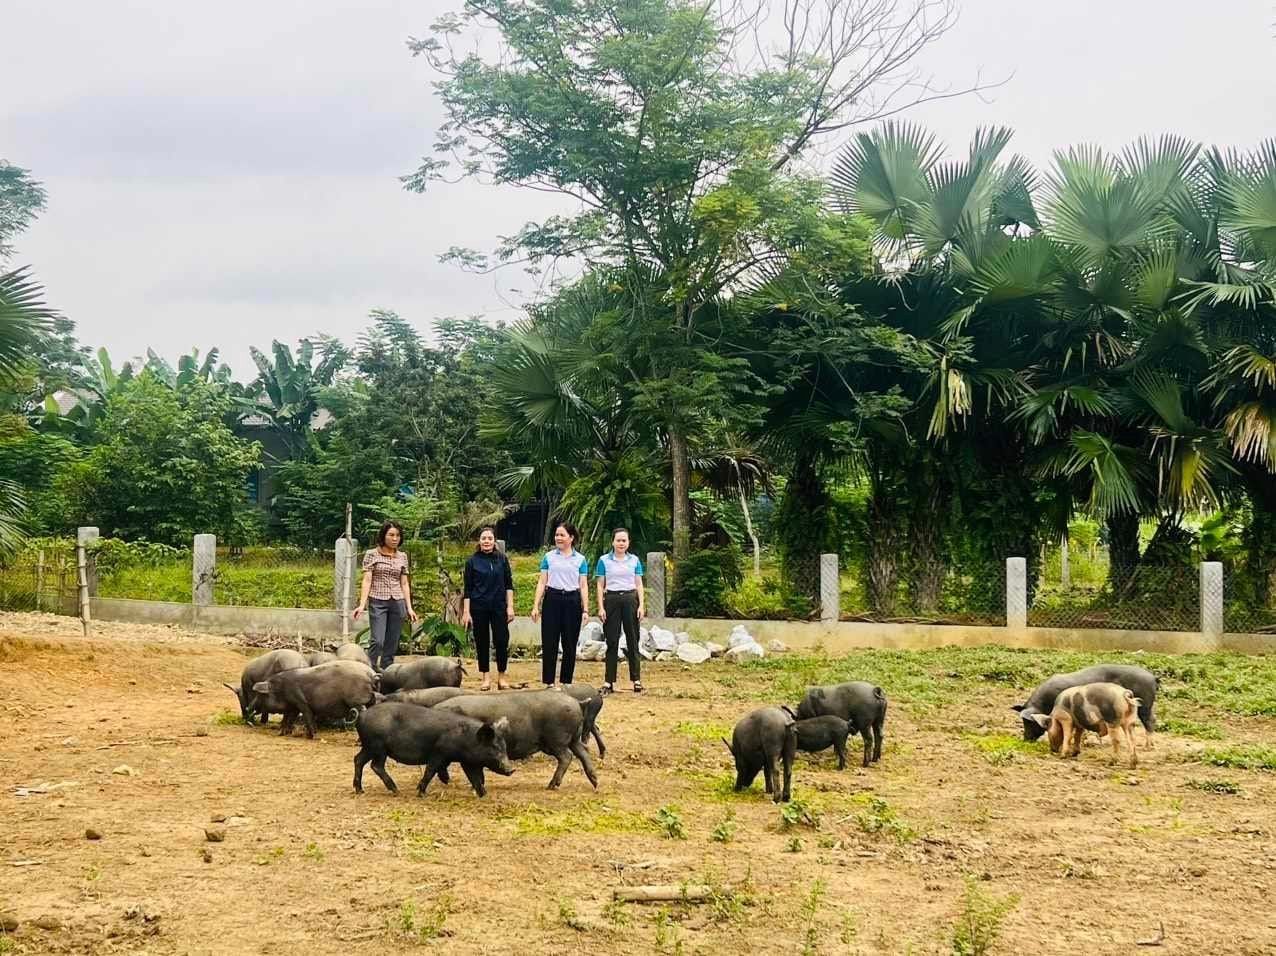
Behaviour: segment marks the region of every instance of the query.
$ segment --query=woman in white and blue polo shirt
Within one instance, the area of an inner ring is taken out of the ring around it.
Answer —
[[[599,614],[603,622],[606,647],[605,682],[600,692],[604,695],[613,692],[618,668],[619,634],[623,625],[626,641],[626,656],[630,678],[635,694],[643,691],[640,678],[639,623],[644,614],[643,566],[637,555],[629,552],[630,541],[627,529],[618,528],[613,532],[613,549],[599,558],[595,569]]]
[[[542,650],[542,680],[548,686],[557,687],[573,682],[577,642],[582,625],[588,617],[588,560],[574,548],[579,536],[575,527],[568,523],[559,523],[554,531],[555,548],[543,556],[533,605],[532,620],[541,624]],[[559,685],[554,682],[557,659],[561,646],[562,666]]]

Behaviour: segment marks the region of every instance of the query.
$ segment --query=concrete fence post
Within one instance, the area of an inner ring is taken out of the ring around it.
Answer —
[[[336,539],[334,547],[334,608],[339,611],[354,607],[355,601],[354,595],[356,544],[343,536]]]
[[[647,552],[644,580],[644,591],[646,616],[650,619],[664,619],[666,612],[666,556],[664,552]]]
[[[820,554],[820,587],[821,609],[820,620],[825,621],[837,621],[840,617],[840,592],[839,555],[833,554]]]
[[[1021,557],[1006,558],[1006,627],[1021,629],[1027,627],[1027,576],[1026,559]]]
[[[1222,563],[1209,561],[1200,563],[1200,629],[1203,638],[1216,644],[1220,643],[1224,633],[1224,579]]]
[[[99,527],[86,526],[77,528],[76,546],[86,548],[86,571],[88,594],[90,598],[98,596],[98,576],[96,568],[96,557],[91,545],[100,539]]]
[[[198,606],[209,606],[214,604],[214,586],[216,562],[216,536],[212,534],[198,534],[194,536],[193,557],[193,578],[192,603]]]
[[[506,539],[497,539],[495,543],[497,549],[500,553],[505,554],[506,552]]]

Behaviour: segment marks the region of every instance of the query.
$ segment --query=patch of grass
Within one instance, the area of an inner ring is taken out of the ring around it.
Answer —
[[[682,721],[674,726],[674,732],[696,741],[717,743],[721,739],[730,739],[733,729],[727,724],[710,721]]]
[[[210,725],[217,726],[223,726],[246,725],[241,713],[233,711],[229,709],[222,709],[212,716],[209,721]]]
[[[1199,780],[1193,779],[1186,782],[1184,786],[1192,789],[1215,794],[1238,795],[1242,792],[1240,785],[1234,781],[1224,780]]]
[[[818,956],[819,932],[818,917],[827,887],[824,880],[817,879],[803,900],[801,910],[804,921],[804,930],[802,956]]]
[[[753,881],[749,873],[734,889],[725,885],[720,875],[710,870],[704,874],[703,881],[710,889],[709,903],[713,921],[719,923],[742,923],[747,916],[747,908],[755,904]]]
[[[711,800],[722,802],[741,800],[750,800],[761,801],[771,799],[765,793],[762,786],[757,782],[747,790],[740,792],[734,791],[735,779],[734,772],[713,773],[691,770],[682,771],[682,775],[695,783],[701,796]]]
[[[1220,727],[1214,724],[1173,717],[1159,719],[1157,729],[1161,732],[1200,739],[1219,740],[1223,739],[1224,735]]]
[[[627,904],[619,900],[613,900],[604,906],[602,912],[603,916],[615,930],[620,930],[630,925],[632,920]]]
[[[962,910],[955,925],[951,943],[954,956],[983,956],[989,952],[1000,934],[1002,924],[1006,916],[1018,904],[1019,896],[1013,893],[1000,898],[985,891],[973,877],[968,877],[962,901]]]
[[[560,898],[557,902],[558,916],[559,922],[565,926],[579,932],[585,931],[588,927],[586,923],[580,919],[579,915],[574,905],[571,901]]]
[[[734,819],[735,815],[734,810],[730,810],[715,826],[711,832],[710,837],[711,841],[725,844],[729,843],[733,840],[737,825]]]
[[[309,842],[303,852],[303,857],[314,862],[322,862],[325,857],[324,853],[315,842]]]
[[[1276,771],[1276,748],[1264,745],[1236,745],[1228,747],[1208,749],[1195,756],[1195,760],[1215,766],[1238,769],[1266,771]]]
[[[1005,733],[976,734],[969,733],[961,735],[986,761],[994,766],[1002,766],[1015,760],[1022,755],[1043,756],[1044,748],[1040,742],[1028,742],[1017,736]]]
[[[820,822],[820,812],[806,801],[795,797],[787,803],[780,805],[781,829],[786,830],[799,826],[803,826],[813,829],[818,829]]]
[[[419,943],[423,943],[451,934],[445,928],[445,923],[453,908],[453,901],[450,895],[442,894],[428,911],[423,912],[419,909],[415,900],[407,899],[402,901],[398,916],[398,929],[402,935]]]
[[[284,859],[286,850],[283,847],[277,846],[270,849],[254,858],[254,864],[261,866],[269,865]]]
[[[884,798],[869,795],[866,808],[856,816],[856,823],[864,833],[872,835],[886,835],[901,843],[912,842],[917,836],[916,830],[906,823]]]
[[[684,840],[688,837],[685,828],[677,807],[667,805],[659,808],[655,816],[655,822],[667,838]]]
[[[507,814],[512,820],[516,834],[520,836],[558,836],[577,833],[610,834],[652,832],[659,829],[655,820],[648,816],[612,806],[598,800],[589,800],[577,806],[563,809],[552,809],[533,804],[514,809],[512,814]]]
[[[657,912],[654,919],[655,925],[655,935],[654,940],[656,951],[662,953],[681,954],[683,949],[682,945],[680,928],[675,920],[669,907],[661,907]]]
[[[793,853],[800,853],[803,849],[803,845],[801,839],[796,836],[792,836],[784,847],[784,852]]]

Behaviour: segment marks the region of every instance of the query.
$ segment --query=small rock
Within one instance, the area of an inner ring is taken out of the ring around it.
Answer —
[[[211,863],[213,860],[212,850],[206,847],[202,851],[202,859],[204,863]]]
[[[1129,776],[1123,779],[1123,783],[1129,786],[1138,786],[1140,782],[1139,778],[1133,776]]]
[[[33,921],[34,925],[41,929],[51,931],[58,930],[61,926],[61,922],[55,917],[50,915],[46,915],[40,917]]]
[[[680,646],[691,641],[691,638],[689,634],[685,632],[675,632],[675,637],[676,643]]]
[[[135,679],[131,679],[127,682],[132,686],[136,686],[137,682]]]
[[[669,651],[661,651],[655,655],[654,660],[658,662],[667,661],[673,659],[674,657],[673,653]]]
[[[738,663],[748,660],[762,659],[765,655],[765,650],[755,642],[737,644],[731,647],[725,652],[724,657],[728,660]]]
[[[189,687],[185,689],[187,694],[198,694],[202,693],[202,689],[195,687]]]
[[[129,765],[123,764],[111,770],[112,774],[124,776],[135,776],[136,772]]]
[[[201,726],[196,727],[194,734],[197,737],[205,737],[209,736],[209,730],[207,726]]]
[[[773,653],[783,653],[789,650],[788,646],[783,642],[777,639],[772,639],[767,645],[767,650]]]
[[[223,842],[227,831],[221,827],[204,828],[207,841],[217,843]]]
[[[712,642],[706,642],[703,646],[708,650],[713,658],[721,657],[726,649],[723,645]]]
[[[140,856],[147,858],[152,856],[151,852],[147,847],[142,847],[139,851]]]
[[[62,745],[70,747],[74,747],[79,745],[79,741],[77,737],[72,736],[66,738],[62,741]]]
[[[18,919],[10,914],[6,913],[0,913],[0,932],[12,933],[16,931],[19,925]]]
[[[85,831],[85,838],[92,841],[101,840],[103,835],[98,829],[89,826]]]
[[[1206,872],[1205,868],[1198,866],[1194,866],[1189,869],[1190,875],[1198,878],[1204,876]]]
[[[211,815],[210,822],[215,823],[224,823],[228,815],[222,812],[218,812]]]
[[[672,652],[678,645],[677,639],[675,634],[667,629],[657,626],[652,628],[650,634],[655,650],[662,652]]]
[[[701,645],[690,642],[679,644],[674,653],[679,660],[691,664],[700,664],[710,659],[711,655],[708,649]]]

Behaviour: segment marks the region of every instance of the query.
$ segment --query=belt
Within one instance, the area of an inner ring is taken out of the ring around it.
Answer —
[[[551,587],[547,587],[547,592],[560,595],[575,595],[579,597],[580,593],[578,589],[563,589]]]
[[[618,595],[622,596],[627,595],[636,594],[636,589],[618,590],[609,590],[605,591],[605,595]]]

